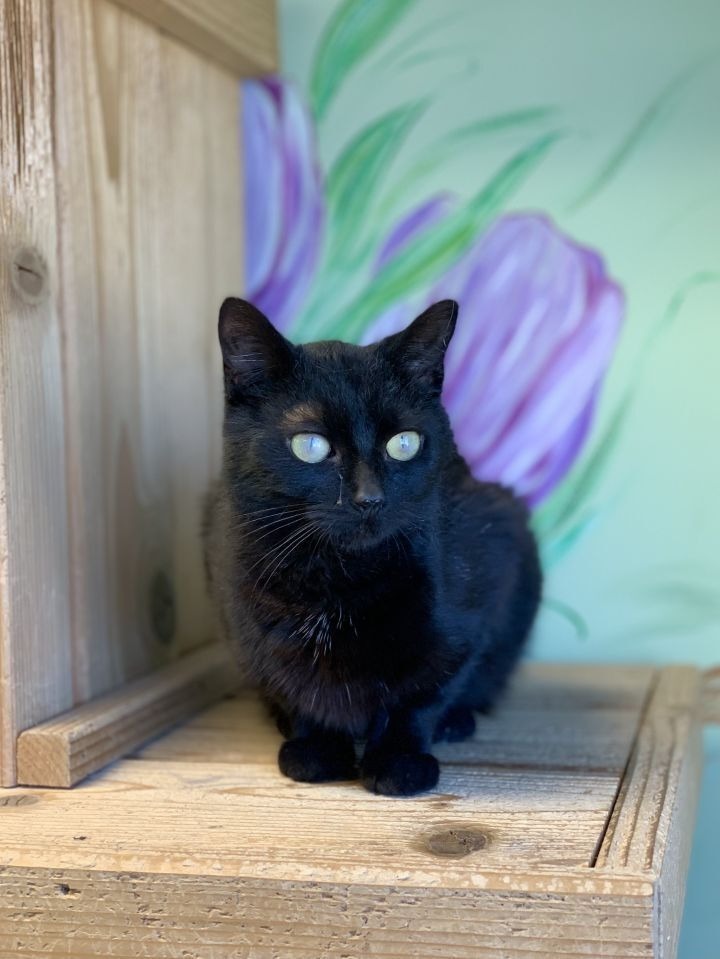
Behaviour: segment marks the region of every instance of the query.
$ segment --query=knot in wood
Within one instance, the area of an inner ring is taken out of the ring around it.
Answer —
[[[168,575],[162,570],[158,570],[151,579],[149,594],[150,620],[153,632],[157,640],[161,643],[167,645],[171,643],[174,637],[176,626],[176,610],[175,597],[173,585]]]
[[[46,263],[40,253],[32,247],[22,247],[16,251],[12,261],[11,280],[12,286],[17,295],[25,302],[31,304],[38,304],[47,298],[49,291],[48,271]]]
[[[473,827],[459,826],[453,825],[432,833],[425,838],[424,844],[427,851],[437,856],[451,858],[461,858],[486,847],[489,838],[483,833]]]

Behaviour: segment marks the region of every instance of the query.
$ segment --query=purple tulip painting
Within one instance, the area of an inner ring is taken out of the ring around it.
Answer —
[[[460,449],[477,477],[510,484],[534,506],[547,496],[566,474],[582,448],[591,425],[597,396],[617,343],[624,307],[621,291],[607,275],[600,256],[565,237],[544,216],[515,214],[501,217],[431,289],[426,303],[450,296],[462,305],[457,330],[447,353],[444,400]],[[440,197],[409,215],[394,231],[381,254],[379,263],[392,257],[414,232],[433,227],[452,201]],[[391,309],[369,328],[362,341],[370,342],[406,326],[418,308],[401,304]]]
[[[245,190],[246,204],[246,234],[249,239],[245,268],[249,298],[281,329],[286,330],[301,307],[316,267],[322,236],[324,213],[321,172],[316,158],[313,131],[308,113],[297,92],[292,86],[276,79],[246,84],[243,114],[246,174]]]
[[[507,213],[496,207],[496,194],[511,190],[543,155],[552,138],[511,159],[486,190],[468,203],[449,193],[431,196],[382,229],[358,221],[357,228],[376,240],[359,245],[365,253],[349,258],[332,225],[343,220],[349,192],[331,188],[341,177],[332,168],[324,178],[319,163],[311,114],[292,85],[275,78],[246,83],[244,103],[245,173],[248,295],[282,331],[298,339],[341,338],[367,343],[400,329],[431,301],[451,296],[461,304],[458,328],[447,355],[444,400],[461,450],[476,477],[511,484],[534,509],[551,498],[578,460],[590,435],[599,395],[616,347],[624,313],[624,299],[618,284],[611,279],[600,255],[563,234],[548,217],[535,213]],[[367,162],[366,139],[357,139],[358,163]],[[337,162],[350,170],[355,159],[351,149]],[[386,148],[377,138],[382,121],[372,129],[376,150]],[[465,213],[474,206],[473,219]]]

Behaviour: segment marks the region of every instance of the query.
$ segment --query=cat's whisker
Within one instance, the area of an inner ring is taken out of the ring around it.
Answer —
[[[304,542],[316,531],[313,527],[306,531],[305,530],[289,543],[286,550],[279,556],[272,568],[267,571],[262,573],[253,589],[253,593],[263,582],[268,583],[283,563],[287,561],[295,550]]]
[[[283,543],[277,549],[271,553],[271,559],[261,573],[253,588],[252,593],[254,594],[262,582],[271,579],[275,572],[279,567],[283,561],[287,559],[295,549],[311,535],[316,529],[313,524],[308,523],[299,530],[295,532],[285,539]]]
[[[307,504],[301,503],[291,503],[291,504],[279,506],[279,505],[244,511],[244,516],[250,516],[277,511],[284,511],[296,509],[305,509]]]
[[[263,553],[252,565],[247,568],[245,572],[249,573],[261,563],[267,561],[269,557],[274,558],[277,554],[298,531],[296,531],[282,538],[281,542],[268,551]]]
[[[308,560],[307,566],[309,567],[312,563],[319,550],[320,546],[323,545],[326,539],[329,535],[328,531],[319,530],[321,534],[318,538],[310,556]]]
[[[303,517],[303,510],[296,513],[288,514],[284,512],[277,514],[269,514],[266,516],[255,519],[249,519],[242,516],[235,519],[230,526],[233,532],[241,534],[245,533],[258,531],[264,527],[263,523],[278,520],[296,520]]]
[[[245,531],[252,536],[253,541],[259,541],[274,533],[297,524],[303,517],[286,518],[280,517],[254,529]]]
[[[253,524],[260,523],[278,516],[291,516],[302,515],[305,511],[305,507],[299,507],[295,509],[285,508],[267,512],[263,515],[256,516],[247,514],[241,518],[241,522],[248,524]]]

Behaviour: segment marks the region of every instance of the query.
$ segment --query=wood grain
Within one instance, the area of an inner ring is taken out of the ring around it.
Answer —
[[[221,411],[221,375],[215,330],[217,308],[223,297],[242,288],[242,275],[238,84],[233,77],[139,19],[103,0],[65,0],[54,5],[57,175],[60,214],[61,310],[63,324],[70,490],[75,702],[82,702],[141,675],[211,637],[212,624],[206,596],[200,541],[201,498],[218,467]]]
[[[23,732],[18,740],[17,777],[20,784],[56,787],[69,787],[182,720],[237,686],[239,681],[224,645],[214,644],[187,655],[168,667],[55,718]]]
[[[0,0],[0,295],[0,783],[14,783],[17,732],[72,705],[71,652],[71,623],[69,601],[67,507],[60,325],[54,295],[58,285],[56,201],[52,145],[52,41],[51,6],[43,0]]]
[[[238,75],[245,76],[275,72],[278,67],[276,8],[275,0],[114,0],[119,4],[216,62],[225,66]]]
[[[125,874],[73,869],[20,869],[9,867],[0,874],[0,953],[34,959],[54,955],[83,959],[105,955],[121,959],[166,959],[171,956],[193,959],[354,959],[370,956],[388,959],[582,959],[648,959],[652,954],[649,947],[652,919],[652,898],[611,892],[603,895],[522,890],[449,889],[425,886],[359,884],[350,888],[342,884],[238,879],[232,882],[215,876]]]
[[[702,702],[700,676],[692,667],[670,667],[663,671],[649,701],[643,720],[598,858],[598,866],[613,870],[646,870],[656,877],[653,932],[654,954],[659,959],[672,959],[676,954],[684,897],[701,769],[700,712]]]
[[[597,861],[599,867],[642,869],[650,870],[660,868],[656,857],[661,855],[667,843],[669,824],[689,745],[689,737],[695,734],[699,724],[700,686],[698,672],[694,668],[678,666],[664,669],[650,699],[629,763]]]
[[[0,793],[3,842],[0,873],[0,954],[148,957],[345,959],[370,955],[391,959],[412,955],[429,959],[544,959],[587,956],[672,959],[680,916],[698,768],[692,671],[533,665],[524,669],[498,716],[481,724],[476,741],[459,746],[436,791],[409,801],[371,796],[354,782],[312,787],[282,778],[274,762],[279,736],[249,693],[217,704],[183,726],[70,791],[19,789]],[[650,764],[647,788],[635,788],[649,740],[671,727],[678,731],[671,745],[651,752],[671,775],[664,789]],[[571,729],[589,730],[597,722],[601,728],[574,769],[546,740],[572,742]],[[484,838],[453,856],[437,839],[454,831]],[[632,837],[624,863],[613,854],[622,835]],[[638,820],[650,812],[652,829]],[[542,708],[552,720],[544,728]]]
[[[666,831],[655,852],[658,877],[655,890],[654,915],[654,942],[658,959],[674,959],[677,953],[693,837],[693,830],[699,796],[702,767],[702,742],[700,725],[694,723],[689,730],[685,743],[680,747],[684,754],[678,768],[677,787],[665,801],[668,809]]]
[[[31,868],[43,864],[48,842],[68,867],[166,871],[330,881],[393,884],[401,873],[408,884],[459,885],[476,882],[479,867],[503,875],[511,863],[533,864],[533,883],[545,871],[571,866],[587,868],[605,826],[636,734],[652,671],[645,669],[635,672],[633,696],[627,686],[619,698],[613,671],[602,670],[593,684],[592,671],[557,668],[547,706],[556,716],[564,711],[566,728],[588,727],[588,712],[600,721],[603,713],[621,713],[622,721],[604,727],[608,737],[621,742],[621,748],[596,744],[597,755],[573,770],[565,763],[537,762],[548,734],[537,721],[535,682],[550,670],[539,666],[520,675],[498,716],[481,724],[475,741],[454,745],[454,762],[444,764],[439,790],[409,802],[369,794],[356,783],[311,788],[281,777],[275,760],[281,738],[251,692],[217,705],[72,792],[33,791],[38,801],[26,815],[6,817],[4,863]],[[426,838],[450,823],[468,823],[488,839],[478,854],[448,861],[428,853]],[[495,725],[494,747],[489,763],[482,751],[483,725]],[[572,678],[581,689],[595,686],[586,710]],[[524,763],[511,748],[517,740],[527,742]],[[199,749],[192,741],[194,733],[207,733]],[[80,844],[71,837],[80,832],[89,837]],[[109,841],[104,828],[113,822],[113,839]],[[616,761],[608,766],[606,757],[616,752]]]
[[[587,667],[556,665],[551,682],[545,666],[527,663],[516,677],[499,715],[483,718],[472,742],[437,745],[436,752],[447,769],[468,763],[520,770],[562,770],[577,774],[580,770],[618,778],[626,762],[646,693],[655,671],[648,667],[635,667],[619,678],[615,667],[593,667],[589,684]],[[148,758],[197,761],[203,757],[214,762],[238,763],[255,762],[261,755],[274,764],[275,739],[272,727],[266,723],[261,706],[253,696],[247,694],[193,718],[178,731],[148,746],[143,755]],[[238,729],[245,730],[242,736],[232,735]]]

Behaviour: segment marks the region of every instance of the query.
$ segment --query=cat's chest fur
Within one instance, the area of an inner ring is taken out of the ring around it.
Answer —
[[[265,597],[264,612],[258,611],[258,626],[263,638],[255,650],[253,669],[261,685],[271,694],[282,699],[291,708],[328,725],[350,725],[360,736],[379,711],[393,706],[398,698],[414,688],[422,688],[442,674],[445,656],[435,618],[434,585],[422,567],[403,561],[380,568],[372,579],[321,581],[309,579],[302,607],[284,609],[281,617],[274,618],[269,595]]]

